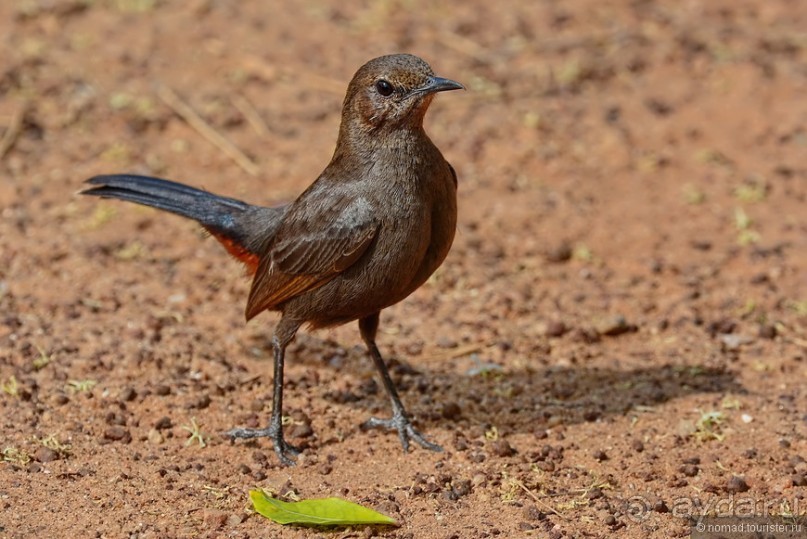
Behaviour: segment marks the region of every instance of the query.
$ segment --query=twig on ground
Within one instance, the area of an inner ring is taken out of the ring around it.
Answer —
[[[201,135],[235,162],[250,175],[257,175],[259,171],[258,165],[221,134],[211,126],[188,105],[171,89],[164,85],[160,85],[157,90],[158,97]]]

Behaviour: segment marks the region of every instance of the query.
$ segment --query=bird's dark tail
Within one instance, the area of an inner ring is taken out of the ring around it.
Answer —
[[[119,199],[161,209],[196,221],[222,243],[229,253],[244,263],[252,274],[257,268],[261,248],[267,239],[273,235],[284,208],[270,208],[254,206],[235,199],[219,196],[209,192],[171,181],[144,176],[130,175],[101,175],[85,181],[92,186],[81,194]]]

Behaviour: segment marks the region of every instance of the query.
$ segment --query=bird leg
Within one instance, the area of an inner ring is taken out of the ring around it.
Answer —
[[[363,428],[383,428],[397,430],[404,451],[408,451],[410,439],[415,441],[424,448],[434,451],[442,451],[442,447],[425,439],[423,435],[414,428],[402,403],[382,357],[375,342],[375,338],[379,323],[379,312],[359,320],[359,326],[361,334],[375,365],[382,379],[385,389],[391,400],[393,414],[390,419],[383,419],[372,417],[362,424]]]
[[[269,425],[263,429],[235,428],[223,434],[233,439],[239,438],[246,439],[261,437],[267,437],[272,441],[275,452],[283,465],[290,466],[295,464],[293,458],[300,454],[301,450],[285,441],[282,430],[282,415],[283,379],[285,348],[293,338],[301,323],[284,318],[278,323],[273,340],[274,366],[273,395],[273,405]]]

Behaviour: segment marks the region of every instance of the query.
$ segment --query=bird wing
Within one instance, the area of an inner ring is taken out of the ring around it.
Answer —
[[[246,315],[247,321],[264,310],[273,308],[298,295],[323,285],[354,264],[365,252],[377,234],[379,223],[373,216],[369,204],[362,198],[351,200],[326,200],[327,208],[313,202],[299,208],[303,211],[290,211],[277,233],[269,251],[261,260],[254,278],[247,303]]]

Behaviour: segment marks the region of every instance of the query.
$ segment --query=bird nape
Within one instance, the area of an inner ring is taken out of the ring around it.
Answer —
[[[245,264],[253,279],[246,307],[247,320],[266,310],[281,312],[272,340],[274,360],[273,405],[269,424],[263,429],[234,428],[225,434],[234,439],[269,437],[282,464],[291,465],[299,450],[284,439],[282,424],[283,373],[286,347],[303,323],[315,328],[331,327],[357,320],[362,337],[392,403],[392,418],[370,418],[363,426],[397,430],[403,448],[408,451],[410,440],[429,450],[440,451],[440,446],[427,440],[414,426],[400,398],[376,344],[380,310],[399,302],[421,286],[445,259],[453,240],[456,226],[456,173],[423,130],[423,117],[436,93],[464,88],[460,83],[436,76],[424,60],[404,53],[372,59],[357,71],[347,89],[336,147],[331,161],[311,186],[291,204],[277,207],[261,207],[166,180],[133,175],[103,175],[86,180],[91,186],[83,194],[124,200],[157,208],[197,221],[236,258]]]

